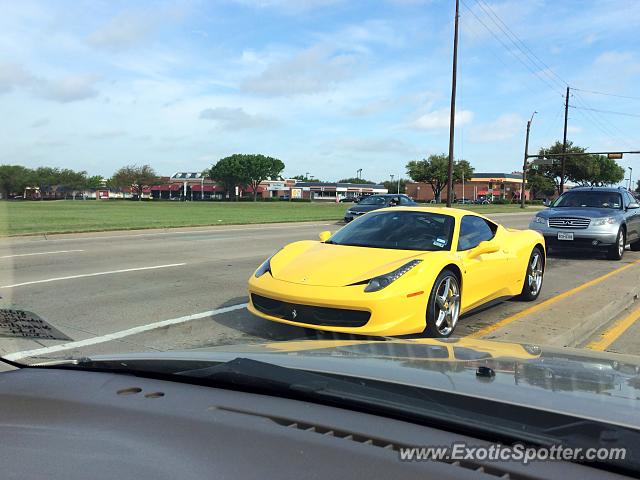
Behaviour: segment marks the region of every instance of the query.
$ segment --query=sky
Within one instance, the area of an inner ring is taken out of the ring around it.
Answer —
[[[360,167],[364,178],[379,181],[405,174],[406,162],[448,151],[454,0],[310,0],[64,1],[0,0],[0,163],[71,168],[107,177],[124,164],[151,164],[161,176],[181,171],[201,171],[232,153],[261,153],[279,158],[286,164],[285,176],[307,174],[328,181],[355,176]],[[566,83],[573,88],[569,103],[569,140],[592,151],[640,150],[640,115],[640,97],[640,82],[640,2],[636,0],[461,0],[455,159],[468,159],[478,172],[509,172],[521,170],[526,122],[535,110],[529,147],[532,151],[562,139],[564,91]],[[639,156],[626,156],[620,163],[640,170]],[[603,114],[585,108],[615,111],[632,115]]]

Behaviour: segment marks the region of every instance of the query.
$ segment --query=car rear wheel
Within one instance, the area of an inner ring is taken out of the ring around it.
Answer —
[[[544,264],[545,260],[544,255],[540,247],[535,247],[532,252],[528,261],[526,274],[520,297],[523,301],[533,301],[537,299],[540,293],[543,281],[544,271]]]
[[[626,243],[626,237],[624,228],[621,227],[618,232],[615,244],[609,248],[608,253],[608,258],[612,260],[621,260],[623,256]]]
[[[445,268],[438,276],[435,281],[430,294],[426,315],[426,323],[425,334],[431,337],[442,338],[449,337],[452,333],[457,323],[460,312],[460,283],[456,274],[451,270]]]

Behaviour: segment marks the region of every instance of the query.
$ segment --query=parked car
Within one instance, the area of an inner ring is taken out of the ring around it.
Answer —
[[[609,187],[578,187],[564,193],[546,209],[539,212],[530,223],[530,228],[538,231],[544,235],[547,246],[553,249],[589,249],[604,250],[610,259],[620,260],[628,243],[632,250],[640,250],[640,204],[626,189]]]
[[[406,195],[402,194],[386,194],[382,195],[371,195],[363,198],[355,205],[348,208],[344,216],[344,221],[348,223],[355,218],[368,212],[382,208],[393,206],[416,206],[417,204]]]
[[[344,197],[339,200],[342,203],[349,203],[349,202],[353,203],[357,203],[358,201],[357,197],[347,196],[349,197]]]
[[[456,201],[457,204],[472,204],[475,202],[470,199],[466,198],[461,198]]]

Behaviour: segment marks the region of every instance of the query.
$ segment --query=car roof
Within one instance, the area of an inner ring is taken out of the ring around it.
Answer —
[[[598,191],[612,193],[620,193],[626,190],[622,187],[601,187],[595,186],[591,187],[587,186],[576,187],[572,188],[564,193],[569,193],[575,191]]]

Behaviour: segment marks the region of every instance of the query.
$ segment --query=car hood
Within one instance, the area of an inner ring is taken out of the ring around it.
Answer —
[[[171,352],[92,356],[91,360],[98,361],[159,359],[164,361],[197,360],[225,362],[239,357],[247,358],[293,368],[365,378],[450,392],[466,396],[524,405],[540,409],[596,419],[610,423],[640,428],[640,359],[635,357],[565,348],[556,348],[464,338],[434,339],[418,339],[366,340],[311,340],[276,342],[260,344],[221,346],[182,352]],[[490,367],[496,375],[491,377],[477,375],[478,366]]]
[[[578,207],[562,207],[558,208],[550,208],[540,211],[537,215],[543,218],[558,217],[583,217],[594,218],[615,216],[620,214],[621,210],[610,209],[606,208]]]
[[[353,284],[394,270],[412,259],[429,255],[423,252],[413,251],[335,245],[314,241],[293,242],[275,255],[271,260],[271,273],[276,279],[294,283],[310,285],[335,287]]]

